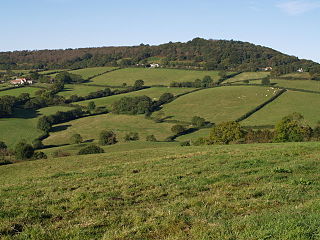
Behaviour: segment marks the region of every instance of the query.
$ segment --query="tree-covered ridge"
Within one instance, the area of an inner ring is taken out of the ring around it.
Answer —
[[[81,68],[110,65],[115,66],[127,66],[140,64],[141,65],[154,61],[159,63],[163,66],[170,67],[209,69],[244,71],[255,71],[263,68],[270,67],[274,68],[281,67],[286,67],[287,71],[295,71],[302,67],[306,72],[318,64],[308,60],[301,60],[296,57],[287,55],[269,48],[256,45],[247,42],[220,40],[206,40],[199,37],[185,43],[179,42],[175,43],[171,42],[157,46],[151,46],[142,44],[138,46],[126,47],[112,47],[86,48],[58,50],[21,51],[7,52],[0,53],[0,69],[15,69],[19,68],[34,69]]]

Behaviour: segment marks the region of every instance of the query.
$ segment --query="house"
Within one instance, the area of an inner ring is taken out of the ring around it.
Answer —
[[[305,71],[301,68],[297,70],[297,72],[302,73]]]
[[[261,69],[264,71],[270,71],[274,68],[270,67],[266,67]]]
[[[151,63],[150,66],[150,68],[156,68],[160,67],[160,65],[156,63]]]
[[[21,78],[19,79],[12,80],[9,82],[13,85],[18,85],[29,84],[33,84],[33,81],[32,80],[28,80],[25,78]]]

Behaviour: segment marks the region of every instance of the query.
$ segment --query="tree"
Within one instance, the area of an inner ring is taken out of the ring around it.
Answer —
[[[76,133],[77,134],[73,134],[70,138],[71,145],[72,144],[80,144],[83,140],[82,136],[80,134]]]
[[[202,80],[202,87],[206,88],[211,87],[211,86],[213,82],[212,78],[209,76],[205,76]]]
[[[128,134],[127,132],[124,138],[125,141],[135,141],[139,140],[139,134],[135,132],[129,132]]]
[[[158,102],[161,104],[167,103],[174,99],[174,95],[171,93],[163,93],[160,97]]]
[[[26,143],[25,141],[22,141],[18,143],[15,148],[15,155],[17,159],[21,160],[33,158],[32,157],[34,153],[34,150],[32,146],[31,145]]]
[[[95,154],[102,153],[104,153],[104,149],[101,148],[101,147],[94,145],[90,145],[88,146],[87,146],[79,150],[81,151],[78,152],[78,155]]]
[[[134,88],[139,89],[143,87],[144,85],[144,81],[142,80],[136,80],[134,84]]]
[[[47,159],[47,155],[43,152],[39,151],[41,152],[36,152],[33,154],[33,158],[36,159]]]
[[[155,142],[157,142],[157,140],[155,136],[153,135],[149,135],[146,137],[146,141]]]
[[[0,141],[0,150],[2,150],[7,149],[7,145],[4,143],[6,142]]]
[[[243,137],[244,137],[244,132],[241,127],[239,123],[235,122],[223,122],[212,128],[212,129],[209,136],[207,144],[228,144],[231,142],[235,142],[239,140]]]
[[[198,116],[194,116],[191,121],[192,125],[197,128],[201,128],[201,127],[205,126],[206,121],[205,120],[205,119]]]
[[[117,141],[116,134],[112,131],[104,130],[100,133],[99,140],[100,145],[112,145],[117,143]]]
[[[41,117],[40,117],[37,124],[37,128],[43,131],[47,132],[51,129],[52,125],[51,121],[50,120],[47,116],[43,116]]]
[[[177,135],[182,133],[187,130],[186,129],[184,126],[180,125],[174,125],[173,127],[172,125],[171,131],[175,134]]]
[[[32,145],[34,149],[40,149],[44,147],[44,146],[41,140],[40,139],[36,139],[32,141]]]
[[[303,122],[304,118],[300,113],[294,113],[285,117],[279,122],[276,124],[275,129],[275,134],[274,141],[277,142],[298,142],[308,140],[311,138],[312,134],[312,129],[308,125]]]
[[[87,106],[88,110],[91,111],[95,110],[96,106],[94,102],[92,101],[90,101]]]

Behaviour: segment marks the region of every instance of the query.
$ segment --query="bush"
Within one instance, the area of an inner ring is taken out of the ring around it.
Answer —
[[[239,123],[235,122],[224,122],[217,125],[211,130],[208,140],[207,144],[229,144],[230,142],[234,142],[239,141],[243,136],[244,138],[244,132]]]
[[[105,130],[101,132],[99,137],[99,141],[100,145],[112,145],[117,143],[117,140],[116,135],[113,131],[109,131]]]
[[[88,110],[91,111],[95,110],[96,106],[94,102],[95,101],[90,101],[87,106]]]
[[[37,124],[37,128],[43,131],[48,132],[50,129],[52,125],[52,123],[48,117],[46,116],[42,116],[44,117],[40,117]]]
[[[22,160],[27,159],[29,159],[33,157],[34,151],[33,147],[29,144],[28,144],[23,141],[17,144],[15,148],[15,153],[16,159]]]
[[[191,121],[192,125],[197,128],[201,128],[201,127],[205,126],[205,119],[198,116],[194,116]]]
[[[138,133],[134,132],[129,132],[131,133],[126,133],[125,137],[124,138],[125,141],[135,141],[139,140],[139,136]]]
[[[73,134],[70,138],[71,145],[72,144],[80,144],[83,140],[82,136],[79,134]]]
[[[7,149],[7,145],[4,143],[6,142],[0,141],[0,150]]]
[[[155,142],[157,142],[157,140],[155,136],[153,135],[149,135],[146,137],[146,141]]]
[[[255,131],[250,129],[246,134],[245,138],[245,142],[248,143],[271,143],[273,140],[274,136],[274,132],[271,131],[267,129],[261,130],[259,130]]]
[[[35,152],[33,156],[34,159],[47,159],[47,155],[43,152]]]
[[[180,146],[190,146],[190,144],[191,146],[190,141],[183,141],[185,142],[180,142]]]
[[[112,111],[117,114],[129,114],[133,115],[140,114],[144,114],[150,112],[152,105],[152,100],[147,96],[139,96],[137,97],[123,97],[119,100],[113,103],[112,107]]]
[[[175,134],[177,135],[183,133],[186,129],[184,126],[180,125],[174,125],[173,127],[172,125],[171,131]]]
[[[32,143],[34,149],[40,149],[44,147],[44,146],[41,140],[39,139],[35,139]]]
[[[94,145],[91,145],[87,146],[79,150],[81,151],[78,152],[78,156],[79,155],[93,154],[104,153],[104,151],[101,147]]]

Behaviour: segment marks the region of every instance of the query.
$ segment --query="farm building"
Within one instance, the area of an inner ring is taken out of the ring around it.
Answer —
[[[10,81],[11,84],[16,85],[29,84],[33,84],[33,81],[32,80],[28,80],[25,78],[19,78],[21,79],[17,79]]]

